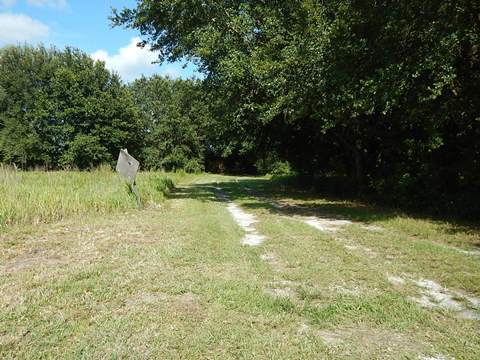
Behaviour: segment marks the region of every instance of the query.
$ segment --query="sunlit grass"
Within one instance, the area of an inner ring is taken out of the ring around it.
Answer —
[[[89,172],[69,171],[61,171],[43,172],[39,171],[29,172],[18,171],[0,166],[0,230],[10,225],[47,223],[60,220],[72,216],[95,213],[104,214],[136,207],[137,205],[134,195],[130,192],[124,179],[107,167],[102,167]],[[179,174],[169,174],[154,172],[145,172],[138,175],[137,182],[142,201],[145,206],[149,206],[160,203],[173,185],[173,181],[185,175]]]
[[[205,174],[189,176],[182,174],[142,174],[138,182],[146,202],[149,189],[166,182],[166,175],[178,184],[159,207],[152,205],[139,212],[132,197],[129,209],[100,215],[94,213],[47,224],[11,226],[0,237],[0,358],[163,358],[199,359],[203,358],[262,359],[479,359],[478,320],[461,317],[458,312],[437,306],[424,308],[416,301],[425,293],[413,281],[427,278],[458,294],[466,294],[476,299],[480,297],[478,256],[464,251],[473,251],[479,235],[475,229],[400,214],[373,207],[280,189],[267,178],[239,178]],[[217,188],[221,188],[230,200],[257,219],[253,226],[267,239],[257,247],[242,246],[244,233],[232,217],[224,200],[218,198]],[[310,216],[337,216],[381,227],[381,231],[370,231],[355,223],[333,233],[320,231],[300,220],[306,213]],[[287,209],[272,206],[270,199],[298,204],[299,208]],[[391,283],[392,275],[404,280],[403,284]],[[465,305],[467,300],[460,296],[456,300]],[[277,289],[289,290],[280,296]]]

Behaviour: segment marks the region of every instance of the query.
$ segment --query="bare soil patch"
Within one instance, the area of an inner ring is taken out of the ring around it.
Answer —
[[[370,328],[365,326],[353,327],[345,327],[334,329],[322,329],[318,330],[305,324],[300,324],[299,333],[308,334],[320,338],[328,347],[339,348],[340,353],[348,354],[351,344],[355,344],[364,349],[374,358],[395,358],[395,354],[400,352],[415,355],[426,351],[425,345],[404,335],[389,329],[375,328]]]
[[[227,209],[237,223],[246,233],[242,240],[243,245],[253,246],[257,246],[263,243],[266,237],[258,233],[254,226],[258,221],[254,215],[246,212],[233,202],[229,198],[222,190],[220,187],[216,187],[217,192],[217,196],[224,201],[227,201],[228,203]]]
[[[411,300],[423,307],[430,308],[440,308],[451,311],[457,314],[458,317],[475,320],[480,320],[480,299],[474,296],[462,292],[449,289],[432,280],[426,279],[414,279],[407,277],[402,277],[390,275],[386,277],[388,281],[398,288],[402,287],[408,283],[415,285],[419,291],[419,295],[410,297]]]
[[[174,297],[176,307],[182,311],[183,312],[189,314],[193,314],[199,312],[201,308],[199,301],[199,296],[190,292],[187,292],[182,294],[178,295]]]
[[[63,258],[55,256],[39,256],[35,257],[29,257],[17,259],[9,262],[4,265],[4,271],[8,273],[34,268],[38,268],[51,267],[66,264],[67,260]]]
[[[155,293],[148,292],[136,294],[129,298],[125,300],[125,304],[130,307],[149,305],[155,304],[162,301],[169,300],[169,295],[162,292],[153,292]]]

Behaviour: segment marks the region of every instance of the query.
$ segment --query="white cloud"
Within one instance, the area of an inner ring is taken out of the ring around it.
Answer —
[[[12,7],[14,4],[15,6],[16,0],[0,0],[0,8],[5,8]]]
[[[48,36],[50,31],[48,26],[23,14],[0,13],[0,42],[8,43],[27,42],[44,38]]]
[[[130,43],[126,46],[119,49],[118,53],[110,55],[105,50],[98,50],[91,55],[93,59],[104,61],[107,68],[118,73],[125,81],[131,81],[143,74],[148,75],[152,73],[158,68],[158,64],[153,64],[153,62],[157,60],[158,57],[156,53],[150,51],[150,47],[141,48],[136,45],[142,40],[137,37],[131,39]]]
[[[44,7],[45,6],[53,8],[65,8],[69,5],[67,0],[26,0],[29,5],[40,7]],[[5,0],[8,1],[10,0]]]

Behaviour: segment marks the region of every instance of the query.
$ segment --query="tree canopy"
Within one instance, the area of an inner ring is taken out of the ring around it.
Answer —
[[[223,139],[219,142],[229,153],[252,153],[251,161],[271,154],[289,161],[299,172],[354,179],[353,186],[360,191],[369,191],[399,201],[420,204],[466,202],[478,209],[471,197],[478,199],[480,184],[480,142],[476,139],[480,133],[480,38],[479,3],[474,1],[411,1],[369,2],[354,0],[336,0],[325,2],[306,0],[284,1],[228,1],[200,0],[187,3],[173,0],[139,0],[135,8],[115,11],[112,18],[114,24],[138,29],[152,48],[160,51],[160,60],[195,59],[206,76],[205,83],[211,94],[219,98],[213,105],[220,105],[221,111],[213,107],[212,112],[221,114]]]
[[[121,82],[118,76],[106,70],[103,63],[94,61],[86,54],[70,47],[62,51],[54,48],[34,47],[26,46],[9,46],[0,50],[0,90],[0,134],[0,161],[12,163],[25,168],[40,166],[49,168],[64,167],[74,167],[85,168],[104,163],[112,163],[116,158],[119,148],[127,147],[135,153],[140,148],[142,131],[139,114],[130,93]]]
[[[191,80],[174,80],[157,76],[149,78],[143,77],[133,82],[129,87],[133,95],[136,104],[141,112],[145,130],[143,149],[144,166],[151,169],[163,169],[168,170],[185,169],[189,171],[196,172],[204,170],[205,137],[205,131],[209,116],[199,82]]]

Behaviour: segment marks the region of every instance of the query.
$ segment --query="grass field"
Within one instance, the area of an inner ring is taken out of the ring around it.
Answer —
[[[22,225],[9,224],[0,236],[0,358],[157,358],[364,359],[480,359],[480,234],[475,227],[411,217],[392,211],[340,200],[323,198],[282,186],[266,178],[229,177],[216,175],[192,175],[177,179],[178,187],[159,205],[136,210],[127,196],[128,205],[107,208],[100,200],[102,211],[82,211],[80,215],[73,213],[49,224],[21,220]],[[62,177],[61,173],[45,175],[31,173],[37,182],[47,183],[43,176]],[[249,235],[257,235],[258,246],[243,245]],[[41,212],[33,205],[30,210],[37,213],[19,219],[33,219]],[[153,175],[143,174],[144,187]],[[41,187],[29,190],[38,198]]]
[[[32,224],[47,223],[74,216],[90,214],[105,214],[114,211],[125,210],[137,206],[134,195],[129,191],[125,181],[108,168],[100,168],[91,172],[64,172],[60,171],[50,172],[31,172],[13,171],[12,169],[0,167],[0,230],[12,224]],[[181,178],[181,174],[167,174],[148,172],[139,174],[138,181],[143,203],[148,206],[162,201],[170,183]]]

